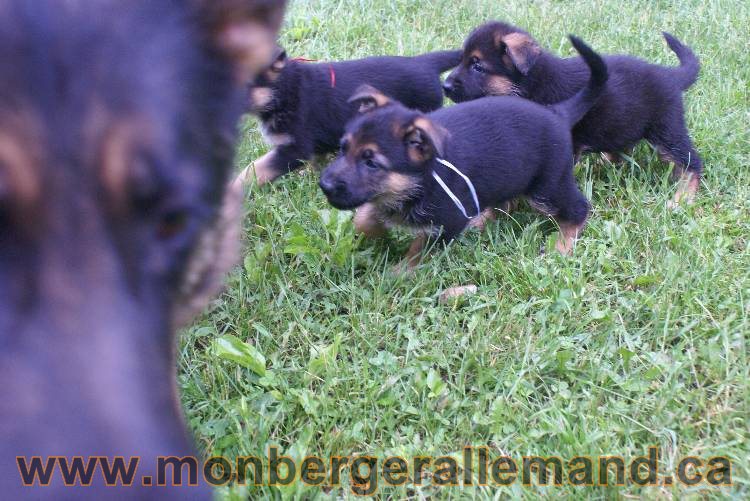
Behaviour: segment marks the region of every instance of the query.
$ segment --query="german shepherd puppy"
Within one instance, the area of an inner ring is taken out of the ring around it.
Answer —
[[[434,52],[414,57],[373,57],[343,62],[312,64],[287,58],[286,52],[279,48],[275,60],[250,86],[251,111],[260,118],[264,135],[274,149],[248,167],[242,175],[248,182],[255,176],[259,185],[272,181],[278,177],[298,168],[315,154],[328,154],[336,151],[346,123],[355,116],[357,108],[347,101],[357,88],[364,84],[372,85],[408,106],[426,112],[441,108],[443,101],[440,74],[456,66],[461,60],[461,51]]]
[[[443,109],[427,115],[407,108],[373,89],[363,89],[352,98],[363,112],[349,124],[341,145],[341,154],[321,175],[320,186],[333,206],[340,209],[356,209],[355,226],[360,232],[373,236],[382,234],[389,225],[406,225],[420,233],[406,256],[405,266],[414,266],[428,236],[438,236],[440,242],[448,242],[460,233],[485,210],[524,195],[534,207],[557,221],[562,235],[556,247],[563,254],[570,254],[589,214],[589,204],[576,185],[573,173],[573,150],[570,130],[600,97],[607,80],[607,68],[603,60],[579,39],[571,36],[571,41],[592,70],[589,85],[567,101],[548,108],[513,96],[488,98]],[[469,181],[450,169],[454,165]]]
[[[699,62],[691,50],[668,33],[664,33],[665,40],[681,62],[679,67],[658,66],[630,56],[620,55],[605,57],[611,76],[601,99],[573,130],[576,157],[585,152],[604,152],[611,161],[619,158],[619,153],[627,151],[644,138],[654,146],[664,160],[675,164],[673,176],[682,180],[671,206],[683,200],[691,201],[699,188],[702,171],[701,159],[692,142],[685,123],[682,95],[698,78]],[[491,22],[477,28],[466,40],[461,64],[449,75],[444,84],[445,94],[456,103],[491,95],[517,95],[541,104],[553,104],[569,98],[586,85],[590,72],[581,58],[561,59],[543,50],[527,32],[503,22]]]
[[[237,254],[242,193],[227,187],[233,161],[237,122],[246,96],[246,82],[271,61],[285,2],[274,0],[195,0],[191,1],[107,0],[98,2],[5,0],[0,7],[0,210],[0,472],[0,491],[6,499],[130,498],[135,499],[211,498],[206,486],[178,488],[157,487],[157,457],[195,455],[183,420],[176,389],[174,332],[209,303]],[[97,462],[90,487],[66,487],[55,457],[75,457],[140,458],[132,487],[107,487]],[[22,472],[32,468],[33,456],[52,468],[31,487],[22,486]]]

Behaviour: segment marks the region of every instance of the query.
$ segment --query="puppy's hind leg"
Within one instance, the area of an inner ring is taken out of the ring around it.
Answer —
[[[545,215],[553,218],[560,228],[560,236],[556,243],[556,248],[562,255],[572,255],[576,241],[584,229],[590,210],[589,202],[581,192],[576,184],[572,172],[566,172],[558,184],[551,184],[536,191],[528,198],[529,204],[534,208]]]
[[[654,128],[655,132],[648,135],[647,140],[656,147],[662,160],[674,165],[672,176],[678,183],[677,191],[673,199],[667,204],[671,208],[677,207],[682,203],[692,203],[699,189],[703,168],[702,160],[694,146],[690,137],[682,115],[682,109],[674,119]]]

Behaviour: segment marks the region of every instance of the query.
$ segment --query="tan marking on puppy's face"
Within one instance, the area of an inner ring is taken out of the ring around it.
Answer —
[[[148,168],[140,157],[139,151],[149,149],[150,143],[154,136],[149,133],[150,129],[147,120],[132,118],[123,118],[106,126],[101,141],[102,146],[97,162],[100,166],[98,176],[113,209],[122,212],[127,211],[129,198],[134,184],[140,178],[148,176]],[[96,121],[95,117],[89,126],[93,126]]]
[[[375,88],[367,84],[364,84],[359,87],[348,101],[349,103],[358,104],[358,113],[367,113],[373,110],[387,105],[393,102],[391,98]]]
[[[384,186],[387,192],[394,195],[398,195],[404,193],[409,192],[414,189],[415,185],[414,177],[395,172],[393,172],[388,174]]]
[[[373,185],[374,190],[377,194],[372,199],[372,203],[375,207],[384,208],[396,206],[410,197],[418,187],[417,181],[414,177],[404,174],[396,172],[387,172],[377,183],[377,185]]]
[[[0,130],[0,201],[6,199],[23,208],[30,208],[37,204],[41,195],[41,182],[39,175],[37,161],[33,155],[28,154],[30,150],[24,147],[24,143],[13,132]]]
[[[232,63],[234,67],[236,82],[243,83],[251,81],[263,67],[269,64],[276,49],[276,35],[282,21],[286,2],[282,0],[273,2],[269,1],[194,0],[200,10],[200,20],[207,35]]]

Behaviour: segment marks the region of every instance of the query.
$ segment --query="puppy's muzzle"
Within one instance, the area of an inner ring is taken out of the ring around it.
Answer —
[[[336,179],[331,176],[323,176],[319,183],[320,188],[329,199],[335,199],[339,198],[346,193],[346,188],[345,184],[341,181]]]
[[[442,88],[446,96],[452,99],[456,97],[460,92],[462,85],[459,79],[458,79],[451,73],[442,84]]]

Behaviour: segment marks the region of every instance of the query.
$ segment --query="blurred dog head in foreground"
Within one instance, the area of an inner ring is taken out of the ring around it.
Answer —
[[[158,456],[191,454],[193,450],[182,419],[176,389],[174,332],[208,304],[236,255],[241,195],[228,184],[236,137],[236,125],[246,94],[246,83],[271,61],[285,2],[272,0],[147,0],[47,1],[7,0],[0,3],[0,201],[0,436],[0,488],[5,496],[51,496],[118,494],[100,481],[78,493],[64,489],[56,476],[49,487],[23,491],[16,456],[140,456],[139,477],[153,470]],[[126,497],[186,495],[182,492],[130,488]],[[199,487],[188,495],[208,495]]]

